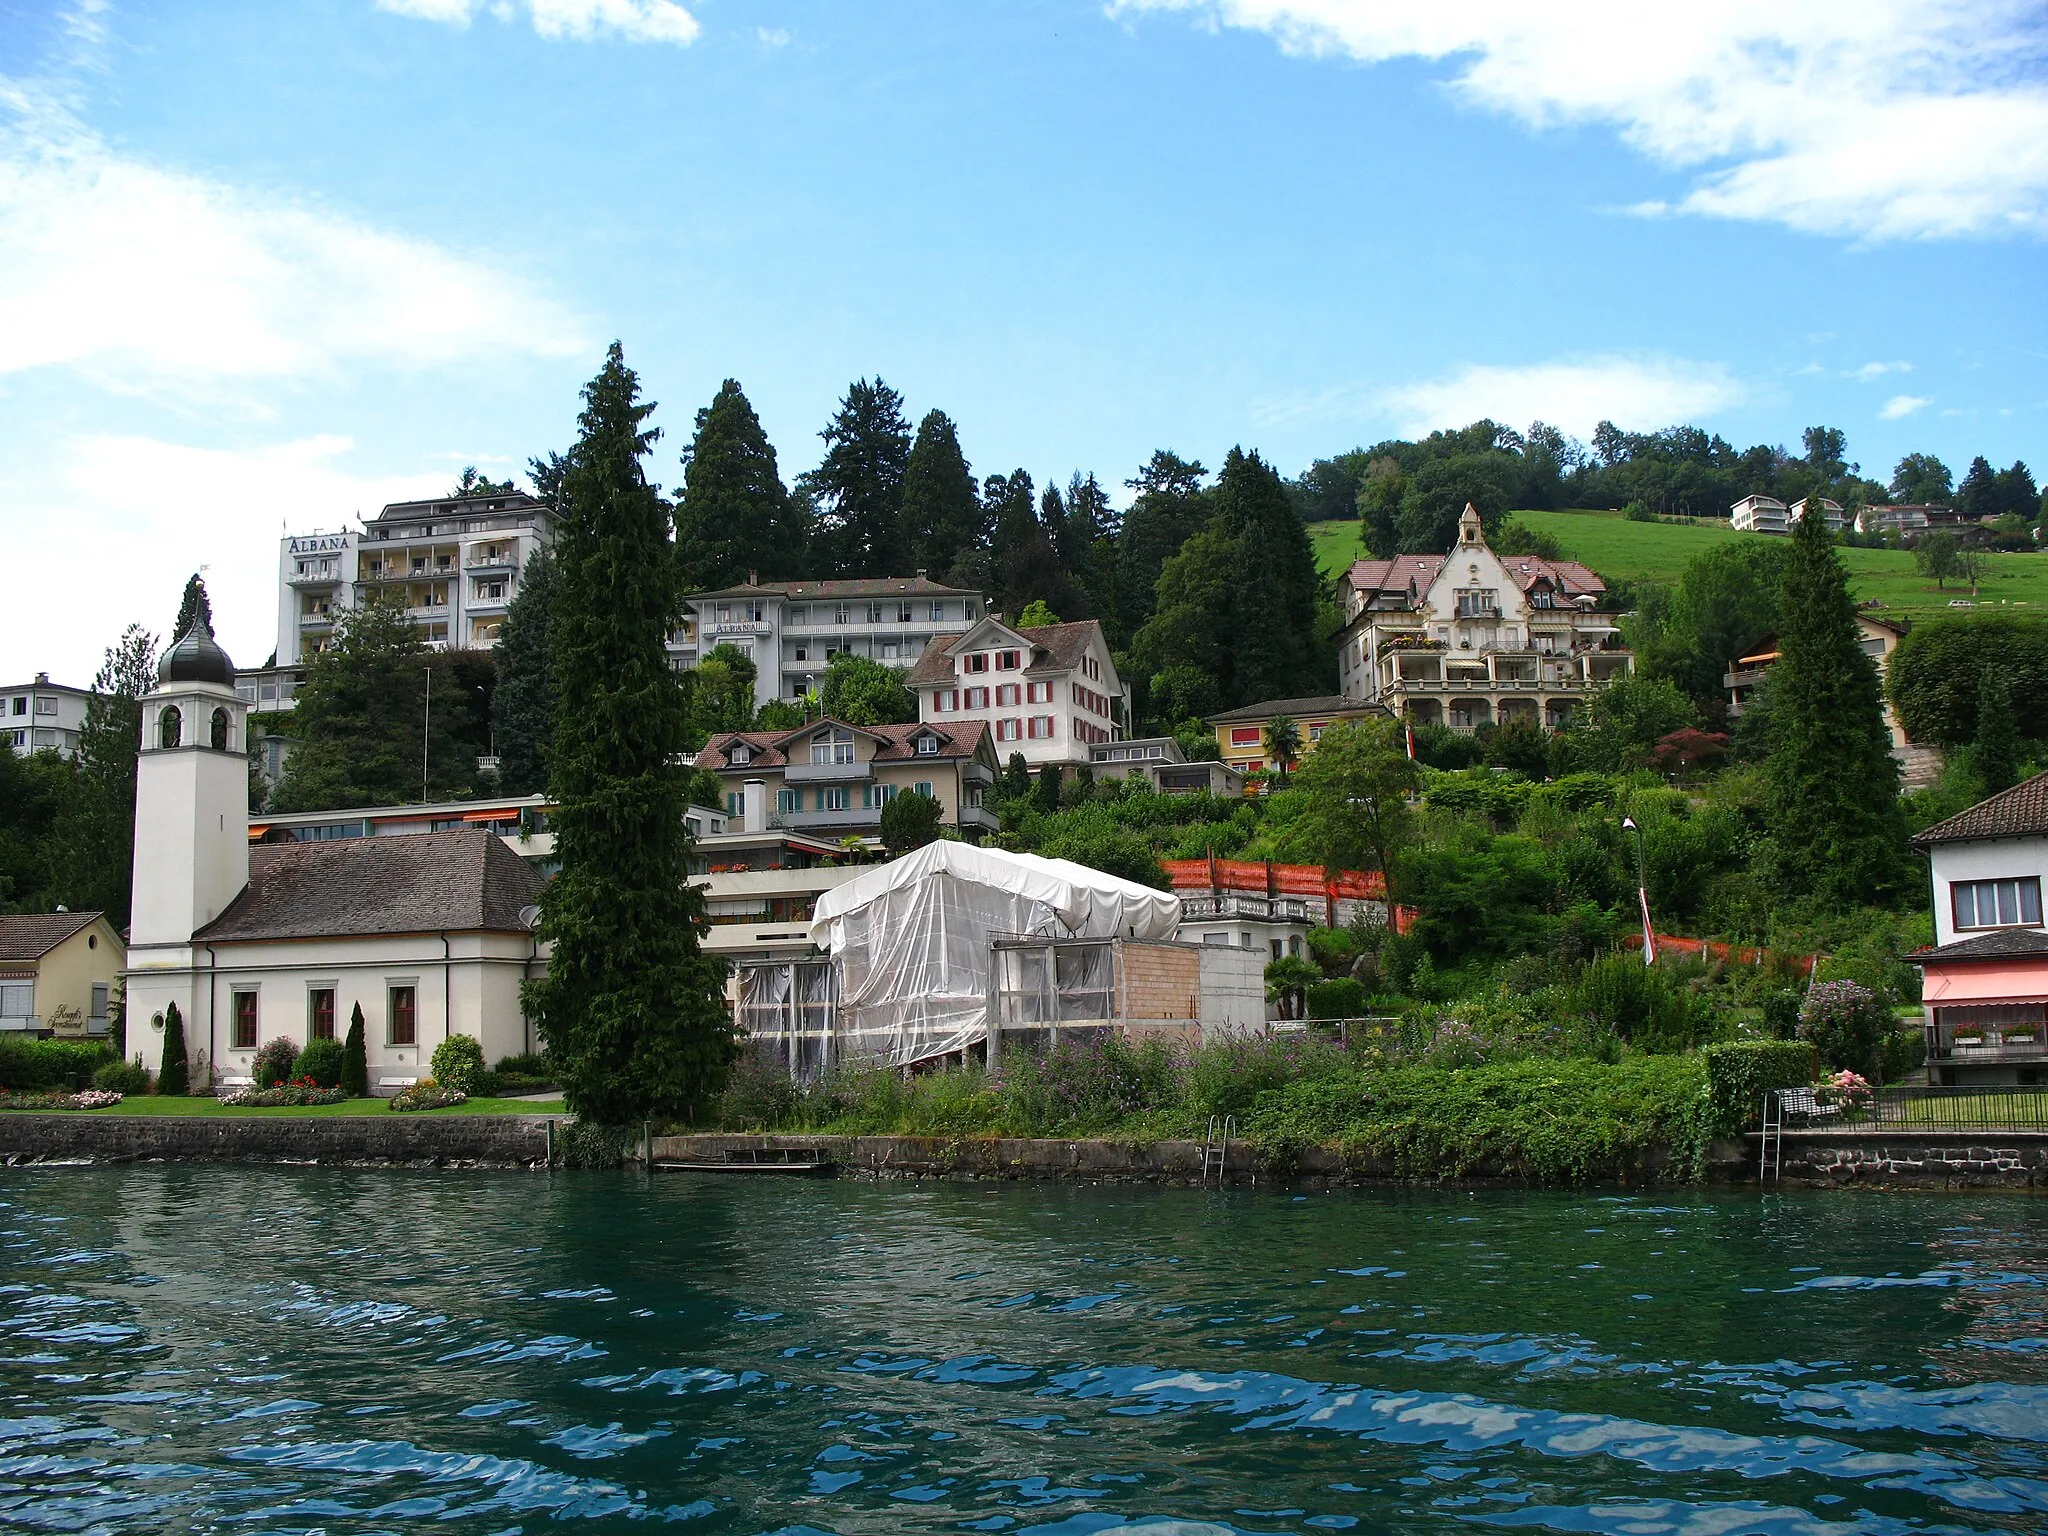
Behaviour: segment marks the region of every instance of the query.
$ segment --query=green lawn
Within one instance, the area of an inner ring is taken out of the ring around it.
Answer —
[[[1556,538],[1565,556],[1585,564],[1608,579],[1675,582],[1689,558],[1717,544],[1770,536],[1741,533],[1725,526],[1628,522],[1615,512],[1523,510],[1510,514],[1518,523]],[[1859,599],[1876,599],[1905,614],[1947,612],[1950,600],[1970,598],[1970,592],[1951,581],[1945,590],[1919,576],[1908,552],[1844,548],[1841,552],[1851,575],[1852,592]],[[2048,606],[2048,554],[1996,552],[1988,557],[1988,573],[1974,600],[1981,606],[2004,604]],[[1328,575],[1338,576],[1363,552],[1357,522],[1312,525],[1310,530],[1320,568]]]
[[[127,1097],[118,1105],[92,1111],[51,1111],[21,1110],[14,1113],[63,1113],[97,1117],[132,1115],[222,1118],[245,1117],[365,1116],[391,1114],[386,1098],[353,1099],[326,1106],[252,1108],[224,1106],[214,1099],[203,1097],[160,1097],[152,1095]],[[535,1101],[479,1098],[449,1108],[407,1112],[415,1115],[442,1116],[525,1114],[561,1115],[564,1111],[561,1099]]]

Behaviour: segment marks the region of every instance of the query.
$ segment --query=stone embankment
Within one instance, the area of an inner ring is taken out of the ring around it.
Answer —
[[[9,1165],[48,1161],[209,1161],[487,1168],[545,1168],[555,1143],[545,1115],[420,1115],[192,1117],[73,1112],[52,1114],[10,1113],[0,1116],[0,1159]]]
[[[2048,1131],[1923,1131],[1828,1129],[1786,1132],[1783,1137],[1782,1162],[1771,1181],[1789,1187],[1977,1188],[2048,1189]],[[1745,1178],[1758,1178],[1758,1137],[1752,1134]]]

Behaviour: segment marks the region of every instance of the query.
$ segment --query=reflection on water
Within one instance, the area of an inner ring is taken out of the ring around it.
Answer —
[[[2013,1197],[1260,1194],[1013,1186],[156,1167],[10,1170],[0,1188],[0,1520],[17,1529],[490,1532],[678,1521],[704,1533],[982,1531],[1051,1535],[1507,1529],[1643,1536],[2048,1530],[2048,1207]]]

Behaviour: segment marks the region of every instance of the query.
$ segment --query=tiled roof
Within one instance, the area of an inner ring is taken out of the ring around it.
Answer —
[[[1603,580],[1589,568],[1577,562],[1547,560],[1537,556],[1499,555],[1500,562],[1525,592],[1539,580],[1548,578],[1552,584],[1568,595],[1603,595],[1606,590]]]
[[[945,596],[980,597],[979,592],[944,585],[920,576],[904,578],[880,578],[752,583],[686,595],[686,602],[710,598],[782,595],[794,600],[812,600],[832,598],[870,598],[890,596]]]
[[[542,879],[492,831],[460,829],[439,832],[250,847],[250,882],[220,916],[194,937],[214,942],[452,931],[525,931],[520,911],[537,900]]]
[[[1917,834],[1911,841],[1920,847],[1962,841],[2048,835],[2048,771],[2035,776]]]
[[[1904,958],[1915,964],[1981,960],[1988,961],[2038,957],[2048,958],[2048,934],[2036,929],[2015,928],[1998,930],[1915,952]]]
[[[24,962],[37,960],[102,917],[101,911],[89,910],[78,912],[0,914],[0,962]]]
[[[1387,560],[1360,559],[1354,562],[1346,578],[1357,592],[1405,591],[1412,580],[1418,595],[1426,591],[1440,572],[1447,557],[1441,555],[1401,554]]]
[[[1346,713],[1359,714],[1375,712],[1372,707],[1363,702],[1338,695],[1274,700],[1247,705],[1207,717],[1210,723],[1243,723],[1266,720],[1282,715],[1297,719],[1303,716]]]
[[[1082,620],[1021,630],[1005,625],[1030,643],[1034,651],[1027,669],[1053,667],[1069,671],[1078,665],[1093,638],[1101,634],[1099,621]],[[950,652],[965,636],[934,636],[905,678],[906,685],[916,688],[949,682],[956,674]]]
[[[728,732],[712,736],[696,756],[696,766],[714,771],[749,770],[785,767],[791,760],[787,752],[824,724],[838,725],[877,740],[873,761],[888,762],[973,757],[989,731],[986,721],[913,723],[870,726],[856,726],[830,720],[810,722],[797,730],[782,732]],[[938,754],[917,754],[913,738],[935,732],[944,741]],[[749,762],[735,766],[730,760],[730,748],[742,740],[754,750]]]

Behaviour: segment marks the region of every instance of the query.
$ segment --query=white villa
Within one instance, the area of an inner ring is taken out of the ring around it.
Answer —
[[[1460,520],[1457,544],[1448,555],[1407,555],[1355,562],[1340,586],[1348,623],[1339,638],[1339,669],[1344,698],[1379,706],[1416,724],[1447,724],[1458,731],[1514,721],[1559,729],[1589,694],[1634,669],[1611,614],[1599,612],[1605,584],[1583,564],[1496,554],[1486,542],[1479,514],[1469,504]]]

